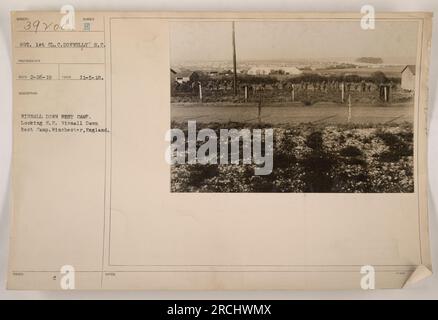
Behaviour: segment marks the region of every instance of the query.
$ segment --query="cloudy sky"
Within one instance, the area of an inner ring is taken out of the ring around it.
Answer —
[[[290,22],[245,22],[236,22],[236,48],[238,60],[279,60],[335,58],[381,57],[385,62],[406,63],[415,63],[418,33],[418,22],[384,21],[376,21],[376,30],[362,30],[359,21],[336,21],[324,22],[320,21]],[[232,60],[232,31],[231,22],[213,22],[171,22],[171,63],[185,61]]]

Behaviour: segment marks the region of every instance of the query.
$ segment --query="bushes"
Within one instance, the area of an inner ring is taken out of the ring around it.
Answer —
[[[195,187],[199,187],[203,185],[204,184],[206,180],[210,179],[218,175],[219,173],[218,166],[216,165],[209,165],[193,164],[195,165],[190,165],[189,169],[190,175],[189,174],[188,184]]]
[[[359,157],[363,155],[363,153],[361,150],[354,146],[347,146],[340,151],[340,155],[346,157]]]
[[[352,192],[371,193],[381,192],[388,193],[405,193],[414,191],[413,162],[413,125],[340,125],[327,127],[307,124],[292,126],[280,126],[274,129],[273,173],[266,176],[254,176],[255,165],[174,165],[171,169],[171,188],[173,192],[323,192],[348,193]],[[239,129],[245,127],[251,128],[260,125],[239,123],[219,124],[205,124],[215,130],[226,127]],[[184,127],[180,124],[172,123],[172,127]],[[261,123],[260,128],[267,125]]]
[[[380,160],[386,162],[397,162],[403,157],[409,156],[413,155],[412,139],[413,135],[409,134],[400,135],[396,135],[389,132],[380,131],[375,135],[379,138],[384,141],[388,148],[388,150],[380,154],[379,157]]]
[[[312,102],[312,101],[308,99],[304,99],[303,102],[304,105],[306,106],[310,106],[314,104],[314,102]]]

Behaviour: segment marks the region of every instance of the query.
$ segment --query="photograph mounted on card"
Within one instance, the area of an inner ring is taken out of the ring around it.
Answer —
[[[12,184],[12,224],[8,287],[12,289],[283,290],[303,290],[401,288],[430,276],[432,269],[430,254],[427,203],[427,115],[432,15],[428,13],[383,13],[368,11],[353,13],[159,12],[74,12],[74,19],[63,19],[68,12],[12,12],[14,142]]]

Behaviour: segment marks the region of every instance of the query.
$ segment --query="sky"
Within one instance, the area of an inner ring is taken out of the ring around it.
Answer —
[[[237,60],[285,60],[302,59],[379,57],[389,63],[393,62],[410,64],[415,62],[418,33],[418,22],[410,21],[376,21],[376,28],[372,30],[362,30],[359,21],[302,21],[298,22],[288,21],[264,22],[240,21],[235,24],[236,36],[236,46]],[[184,61],[215,61],[232,59],[232,22],[194,21],[192,22],[171,22],[170,38],[171,42],[170,47],[171,62],[176,63]]]

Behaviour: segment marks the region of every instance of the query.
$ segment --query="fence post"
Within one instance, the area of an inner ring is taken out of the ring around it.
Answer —
[[[202,90],[202,86],[200,82],[199,84],[199,96],[201,103],[203,99]]]
[[[258,111],[258,121],[260,124],[261,120],[261,116],[262,100],[262,90],[259,91],[259,96]]]
[[[341,99],[342,103],[344,102],[345,90],[345,85],[343,81],[341,84]]]

